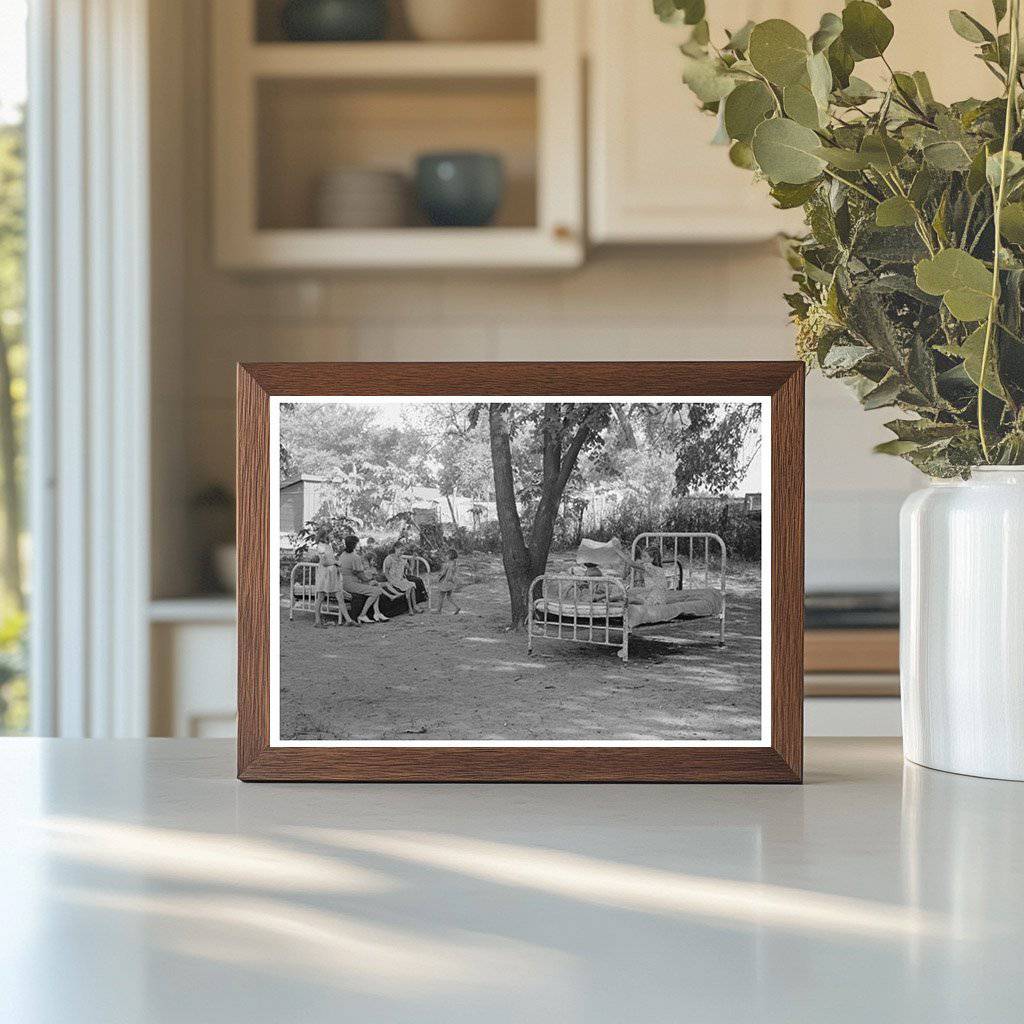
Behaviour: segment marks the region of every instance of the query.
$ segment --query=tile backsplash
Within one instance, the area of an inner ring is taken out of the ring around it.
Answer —
[[[184,397],[186,461],[189,491],[214,481],[229,484],[233,475],[234,363],[246,360],[615,359],[792,358],[792,333],[780,295],[786,285],[786,266],[768,245],[755,248],[663,249],[600,253],[578,271],[543,275],[507,273],[380,273],[302,278],[234,277],[210,269],[190,274],[185,333],[186,363],[192,372]],[[884,438],[884,413],[866,415],[840,384],[811,377],[808,381],[807,444],[808,587],[826,588],[896,586],[897,507],[914,483],[914,473],[900,462],[871,454],[871,445]]]

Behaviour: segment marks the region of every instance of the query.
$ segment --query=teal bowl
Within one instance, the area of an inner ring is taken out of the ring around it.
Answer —
[[[282,29],[286,38],[293,41],[312,42],[368,41],[382,39],[387,27],[387,0],[288,0],[281,12]]]
[[[481,227],[491,223],[503,198],[505,182],[503,160],[495,154],[476,152],[439,152],[424,154],[417,159],[415,180],[418,202],[432,225],[440,227]]]

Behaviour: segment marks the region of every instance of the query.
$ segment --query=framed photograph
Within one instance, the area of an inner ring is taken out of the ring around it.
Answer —
[[[803,521],[803,366],[798,362],[649,362],[645,363],[399,363],[245,364],[238,367],[238,775],[242,780],[799,782],[802,774]]]

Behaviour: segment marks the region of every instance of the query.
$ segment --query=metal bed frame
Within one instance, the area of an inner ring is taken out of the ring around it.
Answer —
[[[317,562],[298,562],[293,566],[290,576],[289,593],[290,597],[289,612],[289,620],[293,620],[295,611],[315,613],[316,602],[315,579]],[[408,571],[423,578],[429,595],[430,591],[429,579],[430,565],[424,557],[416,555],[402,555]],[[322,614],[336,616],[338,624],[342,623],[343,613],[338,601],[333,596],[328,596]],[[339,576],[344,594],[344,575],[339,567]],[[416,571],[422,563],[423,569],[421,574]],[[296,595],[296,583],[300,592]]]
[[[586,577],[563,574],[544,574],[533,579],[528,591],[527,652],[532,655],[535,638],[570,641],[618,648],[617,653],[624,663],[628,662],[630,632],[667,623],[651,623],[631,628],[628,621],[628,591],[625,581],[612,576]],[[725,644],[726,592],[725,584],[727,557],[725,543],[718,534],[701,532],[691,533],[651,532],[638,535],[631,546],[631,561],[636,561],[639,548],[651,546],[657,540],[664,569],[666,562],[666,541],[670,541],[671,563],[679,568],[669,589],[678,590],[693,588],[695,576],[708,590],[716,573],[721,597],[719,620],[719,647]],[[558,613],[550,613],[549,604],[554,599],[557,603]],[[552,586],[556,589],[554,597],[545,591]],[[635,578],[635,569],[629,574],[632,582]],[[537,608],[538,601],[542,601],[542,611]]]

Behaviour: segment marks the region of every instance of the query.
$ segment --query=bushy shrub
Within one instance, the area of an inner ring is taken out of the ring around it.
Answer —
[[[598,529],[587,531],[592,539],[605,541],[618,536],[627,546],[638,534],[650,532],[705,532],[718,534],[725,543],[729,560],[760,561],[762,532],[760,513],[747,513],[741,505],[714,498],[693,500],[663,509],[653,509],[639,502],[627,499],[603,520]]]

